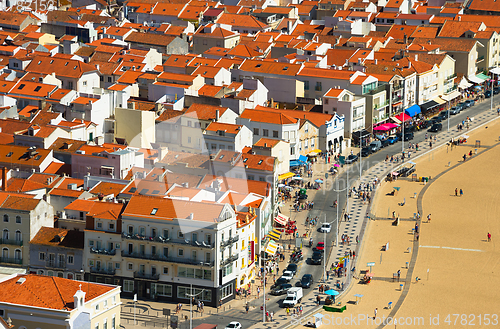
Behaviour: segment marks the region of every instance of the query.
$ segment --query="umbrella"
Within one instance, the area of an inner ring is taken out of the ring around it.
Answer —
[[[373,277],[373,273],[366,273],[366,276],[369,277]]]
[[[316,179],[315,182],[318,183],[323,183],[323,180],[321,179]]]
[[[335,290],[331,289],[324,292],[324,293],[331,296],[335,296],[339,294],[339,292]]]
[[[287,185],[283,184],[278,184],[278,187],[284,187]]]
[[[303,178],[299,176],[296,176],[291,178],[294,180],[303,180]]]
[[[395,172],[390,173],[395,176],[399,175],[399,173]]]
[[[335,164],[332,166],[336,167],[340,167],[340,165],[339,164]]]
[[[396,190],[399,191],[400,189],[400,187],[392,187]]]

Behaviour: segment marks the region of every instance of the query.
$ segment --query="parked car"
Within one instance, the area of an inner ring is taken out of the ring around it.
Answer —
[[[331,229],[331,224],[329,223],[323,223],[320,229],[320,232],[325,233],[330,233]]]
[[[323,253],[319,251],[314,251],[312,256],[311,259],[311,264],[317,265],[321,265],[322,263],[323,257]]]
[[[318,242],[316,248],[315,246],[314,250],[317,251],[323,252],[325,248],[324,242]]]
[[[455,115],[461,112],[459,111],[462,110],[458,107],[452,107],[450,111],[451,116],[452,115]]]
[[[305,274],[301,279],[300,284],[302,287],[303,288],[310,288],[313,283],[313,276],[310,274]]]
[[[406,141],[413,140],[414,136],[414,133],[412,132],[405,133],[407,132],[405,132],[403,140]]]
[[[390,135],[392,136],[389,136],[387,140],[391,145],[397,142],[398,140],[399,142],[399,138],[395,135]]]
[[[448,117],[448,110],[445,110],[441,112],[440,113],[438,117],[438,118],[442,119],[440,121],[446,120]]]
[[[462,102],[455,105],[457,106],[454,106],[460,110],[458,111],[460,111],[466,108],[466,106],[464,102]]]
[[[346,158],[345,162],[346,164],[350,164],[356,162],[358,160],[358,156],[356,155],[350,155]]]
[[[285,281],[286,279],[288,283],[289,282],[293,279],[294,273],[293,273],[290,271],[286,271],[282,274],[281,278],[285,279]]]
[[[492,95],[491,90],[486,90],[484,94],[485,98],[490,98]]]
[[[279,286],[273,289],[271,292],[272,295],[282,295],[286,293],[292,286],[291,284],[285,283],[287,284],[282,284]]]
[[[361,157],[366,157],[370,155],[371,153],[371,149],[368,147],[363,147],[360,152]]]
[[[433,124],[431,128],[427,131],[432,132],[437,132],[442,130],[442,124],[440,123],[436,123],[434,124]]]
[[[227,329],[242,329],[242,327],[240,323],[235,321],[231,322],[224,328]]]
[[[494,93],[495,95],[500,93],[500,87],[495,87],[494,89]]]
[[[467,101],[466,99],[465,104],[467,104],[467,107],[470,107],[475,105],[475,100],[471,99],[468,100]]]
[[[370,143],[369,147],[372,153],[377,152],[382,146],[382,142],[379,140],[375,140]]]
[[[382,141],[381,142],[381,147],[384,148],[389,145],[391,144],[388,140],[384,140]]]
[[[296,265],[298,264],[289,264],[284,271],[290,271],[295,275],[297,271],[298,266]]]
[[[282,285],[283,284],[288,284],[288,281],[285,279],[280,277],[280,278],[276,280],[276,281],[271,287],[271,289],[274,289]]]

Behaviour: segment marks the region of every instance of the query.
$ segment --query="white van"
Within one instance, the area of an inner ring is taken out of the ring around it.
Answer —
[[[300,303],[303,296],[303,292],[302,287],[292,287],[294,288],[290,288],[287,292],[287,296],[283,302],[284,307],[293,307],[298,303]]]
[[[380,140],[373,140],[369,145],[370,151],[373,153],[379,151],[382,146],[382,144]]]

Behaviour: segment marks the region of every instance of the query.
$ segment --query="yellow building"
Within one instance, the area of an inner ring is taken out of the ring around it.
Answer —
[[[4,278],[0,282],[0,316],[15,328],[34,329],[64,329],[81,328],[104,329],[116,329],[120,327],[120,287],[118,286],[76,281],[57,277],[44,276],[32,274],[27,275],[15,274]]]

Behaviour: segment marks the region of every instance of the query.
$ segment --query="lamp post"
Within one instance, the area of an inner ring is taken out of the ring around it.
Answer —
[[[338,240],[339,222],[339,205],[337,201],[337,213],[336,228],[335,235],[336,233],[335,242],[335,246],[338,247]],[[339,200],[339,184],[338,179],[336,180],[337,184],[337,200]]]
[[[136,306],[137,298],[137,294],[134,294],[134,300],[133,298],[134,304],[134,325],[138,324],[136,322]]]
[[[326,240],[326,229],[323,230],[324,236],[324,258],[326,258],[325,257],[327,253],[326,249],[327,245]],[[326,283],[326,265],[327,259],[323,259],[324,271],[324,283]],[[326,212],[325,215],[325,219],[324,223],[326,224]],[[338,204],[337,207],[338,209]]]
[[[187,294],[188,297],[189,295],[190,301],[190,329],[192,329],[192,301],[193,297],[196,297],[204,292],[205,289],[203,289],[197,294],[193,294],[193,291],[192,284],[190,284],[190,294]]]

